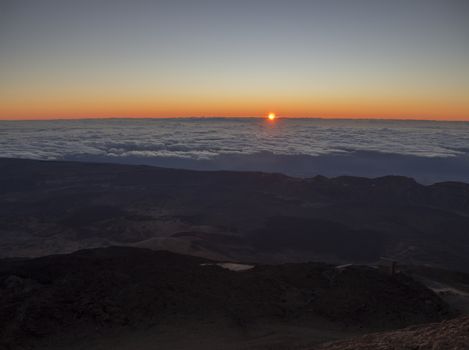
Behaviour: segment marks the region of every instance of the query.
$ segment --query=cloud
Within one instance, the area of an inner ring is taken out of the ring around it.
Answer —
[[[469,123],[461,123],[382,121],[314,120],[280,120],[273,125],[258,119],[210,119],[206,120],[190,119],[138,120],[19,121],[0,122],[0,156],[4,157],[132,163],[195,169],[255,170],[280,172],[296,176],[311,176],[319,174],[330,176],[345,175],[378,176],[391,174],[411,176],[423,182],[450,180],[469,181]]]

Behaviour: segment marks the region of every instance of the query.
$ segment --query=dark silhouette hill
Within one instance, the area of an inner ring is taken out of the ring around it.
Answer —
[[[240,172],[204,172],[126,165],[8,159],[0,159],[0,257],[30,257],[72,252],[79,249],[123,245],[165,250],[223,260],[265,262],[271,263],[318,260],[339,263],[372,263],[384,256],[406,263],[468,271],[469,184],[450,182],[424,186],[409,178],[390,176],[373,179],[342,176],[335,178],[318,177],[303,179],[276,174]]]
[[[245,271],[235,272],[215,265],[209,260],[161,251],[124,247],[112,247],[80,251],[66,255],[55,255],[31,259],[0,259],[0,346],[7,349],[54,348],[53,344],[61,344],[62,348],[71,348],[71,344],[86,344],[86,340],[96,337],[111,338],[115,335],[143,331],[163,336],[162,330],[169,325],[182,332],[190,328],[186,324],[226,324],[226,328],[247,332],[252,326],[260,323],[265,327],[270,324],[302,326],[311,332],[320,327],[360,333],[372,330],[394,329],[418,323],[438,321],[450,316],[448,305],[436,294],[406,274],[390,275],[380,270],[364,266],[352,266],[340,268],[320,263],[299,263],[276,265],[259,265]]]

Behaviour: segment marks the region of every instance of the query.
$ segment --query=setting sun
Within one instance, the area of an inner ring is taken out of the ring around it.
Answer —
[[[276,119],[276,115],[274,113],[270,113],[268,116],[268,118],[271,122],[272,121]]]

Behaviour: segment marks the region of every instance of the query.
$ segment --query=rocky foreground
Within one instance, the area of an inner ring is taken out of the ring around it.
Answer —
[[[47,344],[58,343],[65,344],[62,348],[93,338],[112,338],[116,332],[121,334],[149,330],[154,334],[161,334],[161,329],[171,324],[181,332],[185,332],[188,324],[200,324],[227,325],[219,332],[232,331],[248,333],[252,327],[262,324],[264,328],[271,324],[287,326],[296,325],[311,332],[326,333],[335,329],[336,333],[333,337],[323,336],[309,341],[314,342],[338,339],[349,333],[357,334],[379,330],[396,329],[415,324],[439,321],[451,316],[449,307],[437,294],[405,274],[392,276],[380,270],[364,266],[351,266],[342,268],[320,263],[305,263],[274,265],[258,265],[243,271],[233,271],[201,258],[180,255],[162,251],[123,247],[114,247],[80,251],[67,255],[57,255],[31,259],[0,259],[0,344],[6,349],[52,348]]]
[[[465,350],[469,349],[469,317],[467,316],[437,323],[421,326],[415,326],[396,331],[366,335],[361,337],[351,339],[323,345],[315,348],[315,350],[414,350]]]

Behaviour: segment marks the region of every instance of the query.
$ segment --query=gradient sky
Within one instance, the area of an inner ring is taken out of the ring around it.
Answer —
[[[0,0],[0,119],[106,117],[241,116],[261,116],[271,111],[287,117],[392,118],[469,120],[469,0],[237,0],[172,0],[168,1],[132,0]]]

